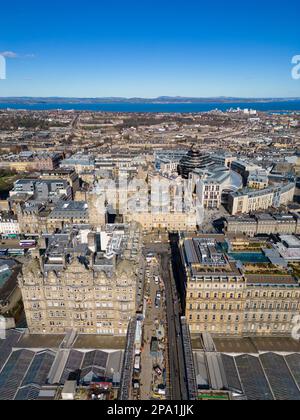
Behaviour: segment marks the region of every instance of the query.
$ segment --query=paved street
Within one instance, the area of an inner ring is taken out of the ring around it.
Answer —
[[[158,262],[150,264],[147,265],[148,274],[146,279],[145,290],[147,298],[147,304],[146,315],[144,323],[144,342],[141,360],[142,371],[141,372],[141,393],[140,395],[142,400],[148,400],[152,398],[159,384],[163,384],[162,375],[157,375],[153,368],[158,365],[163,370],[166,366],[166,358],[167,354],[165,346],[165,337],[161,337],[159,344],[161,350],[156,358],[151,353],[151,341],[152,337],[157,337],[159,328],[163,331],[166,329],[166,318],[165,299],[164,286],[162,282],[155,282],[155,278],[161,278],[161,271]],[[155,301],[157,293],[161,293],[161,304],[156,308]]]

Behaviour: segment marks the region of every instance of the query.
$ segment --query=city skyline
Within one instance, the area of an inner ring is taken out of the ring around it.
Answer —
[[[18,0],[1,6],[0,41],[0,401],[65,400],[99,401],[101,415],[130,415],[136,418],[163,414],[183,417],[199,415],[202,401],[300,400],[300,88],[299,1],[266,0],[243,3],[236,0],[207,2],[193,0],[165,2],[135,0],[107,2],[43,2]]]
[[[97,4],[78,10],[65,3],[52,2],[46,13],[38,7],[37,2],[32,0],[24,5],[18,1],[13,8],[8,4],[2,6],[2,14],[0,51],[7,59],[7,79],[0,81],[0,97],[22,96],[45,97],[140,97],[151,98],[159,96],[214,97],[224,96],[239,97],[300,97],[300,82],[292,78],[292,58],[299,54],[297,12],[299,5],[294,1],[289,1],[289,7],[282,9],[278,1],[259,3],[255,1],[246,12],[236,0],[227,4],[201,5],[189,0],[184,7],[176,0],[171,6],[153,1],[150,8],[133,0],[125,5],[118,1],[113,5]]]
[[[0,400],[102,400],[102,411],[112,401],[119,410],[118,401],[127,401],[128,406],[150,400],[154,405],[190,401],[197,406],[196,400],[300,400],[300,333],[300,163],[299,142],[300,112],[295,109],[300,102],[289,101],[291,111],[275,112],[225,104],[224,111],[160,113],[109,112],[61,109],[54,102],[52,110],[13,109],[6,102],[0,113],[0,355]],[[270,102],[267,107],[287,102]]]

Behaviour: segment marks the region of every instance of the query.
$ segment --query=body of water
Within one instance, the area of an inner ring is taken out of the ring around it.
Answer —
[[[245,252],[243,253],[232,253],[228,254],[234,259],[243,263],[268,263],[270,262],[268,258],[261,252]]]
[[[0,109],[39,110],[54,110],[59,109],[63,110],[94,111],[102,112],[139,113],[194,113],[211,111],[217,109],[221,111],[226,111],[231,108],[252,109],[264,112],[284,113],[287,112],[300,112],[300,101],[289,101],[285,102],[259,102],[247,103],[243,102],[229,103],[180,103],[140,103],[136,104],[130,103],[105,103],[101,104],[87,103],[82,104],[78,103],[35,103],[31,104],[11,103],[0,103]]]

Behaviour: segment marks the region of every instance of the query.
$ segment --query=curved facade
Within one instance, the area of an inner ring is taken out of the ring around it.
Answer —
[[[241,176],[228,168],[211,166],[208,170],[195,170],[193,173],[193,180],[197,186],[197,196],[204,208],[215,209],[220,208],[221,204],[227,204],[229,194],[237,191],[243,187],[243,181]]]
[[[243,188],[243,180],[241,176],[236,172],[229,170],[226,177],[225,176],[224,181],[225,182],[221,183],[222,194],[221,198],[221,202],[223,205],[227,205],[228,203],[229,198],[229,194],[233,193]]]
[[[283,205],[283,206],[293,201],[296,186],[295,183],[285,183],[287,184],[275,185],[263,190],[245,190],[231,194],[229,196],[229,211],[231,215],[247,213],[254,212],[261,210],[266,210],[272,207],[274,208],[278,208]]]

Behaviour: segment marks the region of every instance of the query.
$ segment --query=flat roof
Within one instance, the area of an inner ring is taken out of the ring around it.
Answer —
[[[51,349],[52,348],[59,348],[62,343],[63,339],[64,341],[65,336],[64,334],[60,335],[53,335],[43,334],[45,335],[37,334],[24,334],[21,339],[18,343],[18,348],[28,348],[26,349],[43,348],[43,349],[47,348]]]
[[[300,248],[300,241],[296,236],[292,235],[280,235],[280,237],[281,241],[286,243],[289,246],[287,247],[296,248]]]
[[[256,214],[255,217],[257,220],[268,220],[274,222],[274,218],[271,214],[267,214],[263,213],[265,214]]]
[[[248,285],[249,283],[258,284],[263,284],[284,285],[298,285],[298,282],[292,276],[288,275],[262,275],[258,274],[256,275],[252,275],[246,274],[247,281]]]
[[[288,336],[286,337],[265,337],[225,338],[219,337],[213,338],[217,351],[223,353],[232,353],[237,354],[242,353],[253,354],[257,354],[261,352],[273,352],[296,353],[300,352],[300,342],[292,339],[292,337]]]
[[[196,336],[192,335],[191,337],[192,349],[195,350],[203,350],[203,343],[201,339],[201,337],[200,335]]]
[[[293,353],[296,352],[300,352],[300,342],[295,340],[291,337],[256,337],[252,339],[252,340],[256,348],[261,352],[267,351],[278,352],[289,352]]]
[[[289,220],[295,221],[295,219],[293,215],[291,214],[274,214],[274,216],[273,216],[276,220],[281,221],[291,221]]]
[[[98,335],[79,335],[76,340],[72,347],[75,349],[103,349],[110,350],[108,349],[117,350],[124,350],[126,345],[127,338],[125,337]]]
[[[256,347],[252,341],[251,338],[213,338],[217,351],[223,353],[250,353],[250,354],[258,352]]]

